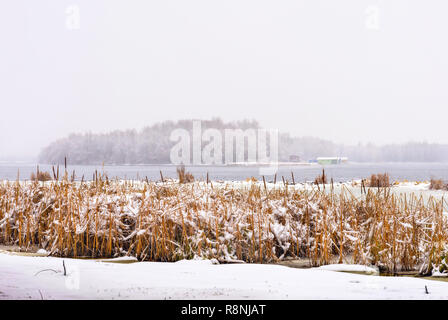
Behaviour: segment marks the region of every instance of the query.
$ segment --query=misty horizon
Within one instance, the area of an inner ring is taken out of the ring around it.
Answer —
[[[2,3],[0,13],[0,33],[3,40],[0,78],[2,115],[0,119],[0,159],[34,159],[45,146],[72,133],[96,133],[143,128],[168,119],[175,120],[196,118],[207,119],[217,116],[228,122],[243,119],[257,119],[263,128],[276,128],[297,137],[310,136],[349,146],[371,143],[378,146],[416,142],[448,144],[448,136],[445,129],[448,95],[443,84],[448,70],[448,47],[443,39],[448,28],[447,3],[433,0],[427,1],[382,0],[304,1],[239,1],[213,2],[194,0],[187,3],[177,0],[173,2],[137,1],[126,3],[119,1],[27,1]]]
[[[91,132],[80,134],[75,134],[56,140],[40,151],[38,162],[44,164],[62,164],[68,159],[70,163],[79,165],[106,164],[162,164],[179,162],[186,164],[213,163],[252,162],[256,161],[264,162],[263,141],[257,142],[257,137],[266,136],[266,128],[262,128],[258,121],[245,119],[238,121],[226,122],[216,117],[209,120],[196,120],[165,121],[137,130],[117,130],[106,133],[96,134]],[[301,137],[292,136],[289,132],[273,130],[274,136],[269,136],[268,148],[274,150],[275,156],[269,152],[270,161],[291,162],[306,162],[315,160],[319,157],[348,157],[351,162],[445,162],[448,157],[448,144],[409,143],[392,145],[377,146],[373,144],[361,144],[349,146],[309,136]],[[200,155],[193,156],[195,145]],[[240,150],[239,158],[233,145]],[[181,148],[181,160],[177,160]],[[257,147],[262,153],[257,155]],[[223,138],[228,140],[224,145]],[[211,141],[209,134],[213,134]]]
[[[71,132],[64,136],[59,137],[52,141],[50,141],[41,148],[37,153],[25,155],[18,154],[14,155],[4,155],[0,156],[0,161],[39,162],[39,155],[47,148],[51,145],[65,139],[75,136],[84,136],[88,135],[97,136],[107,136],[116,133],[125,134],[123,133],[132,132],[138,134],[142,133],[147,129],[152,128],[172,122],[176,124],[180,122],[198,120],[204,122],[216,120],[221,121],[230,126],[225,128],[233,128],[234,123],[252,122],[257,124],[260,128],[269,129],[261,127],[259,122],[255,119],[240,119],[233,123],[231,122],[227,122],[223,119],[219,117],[213,117],[210,119],[184,119],[174,120],[172,119],[154,123],[140,128],[134,128],[114,129],[97,132],[90,130],[82,132]],[[433,143],[429,141],[414,141],[410,140],[402,143],[391,143],[377,144],[370,142],[359,142],[356,144],[349,144],[337,143],[329,139],[324,139],[317,136],[310,135],[296,136],[289,132],[280,130],[281,135],[286,135],[293,139],[307,138],[320,141],[324,143],[334,144],[342,148],[346,147],[351,148],[367,147],[372,148],[377,147],[379,148],[393,146],[404,146],[413,144],[417,145],[442,146],[448,148],[448,144]],[[344,156],[344,154],[333,154],[331,151],[327,154],[323,153],[322,156]],[[169,134],[166,134],[167,138],[169,138]],[[295,154],[291,151],[291,155]]]

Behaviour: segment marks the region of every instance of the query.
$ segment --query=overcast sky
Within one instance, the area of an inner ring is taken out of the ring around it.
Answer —
[[[116,129],[139,128],[168,119],[223,117],[224,121],[255,117],[264,127],[281,129],[300,136],[311,135],[349,144],[372,142],[379,144],[395,142],[418,141],[448,143],[446,124],[448,113],[448,2],[444,0],[309,0],[305,1],[293,0],[202,0],[132,1],[0,0],[0,158],[14,155],[33,156],[45,145],[72,132],[102,132]]]

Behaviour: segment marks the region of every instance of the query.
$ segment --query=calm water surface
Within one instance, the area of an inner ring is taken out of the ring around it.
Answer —
[[[290,181],[292,171],[296,182],[312,181],[324,168],[328,176],[336,182],[344,182],[349,180],[366,178],[375,173],[389,173],[393,180],[425,181],[434,178],[448,180],[448,163],[347,163],[347,164],[323,166],[319,165],[296,165],[280,166],[277,175],[277,180],[281,181],[281,176]],[[160,170],[164,177],[176,178],[176,167],[171,165],[127,165],[101,166],[69,165],[67,169],[71,175],[74,170],[77,181],[81,179],[84,174],[84,180],[91,180],[96,170],[107,173],[109,178],[138,179],[160,180]],[[243,180],[252,176],[260,179],[259,167],[227,166],[186,166],[187,171],[191,172],[198,180],[205,179],[208,171],[210,180]],[[18,175],[21,180],[29,179],[32,172],[36,172],[36,164],[14,163],[0,163],[0,180],[16,180]],[[52,175],[52,165],[41,165],[39,167],[41,171],[49,171]],[[274,176],[266,176],[267,180],[272,180]],[[63,173],[64,167],[60,165],[60,172]]]

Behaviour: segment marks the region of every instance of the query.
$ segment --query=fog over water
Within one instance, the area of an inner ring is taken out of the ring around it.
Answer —
[[[348,164],[323,166],[318,165],[300,166],[280,166],[277,175],[277,183],[282,182],[282,176],[291,183],[292,179],[291,171],[294,175],[295,182],[313,181],[324,169],[329,179],[333,178],[335,182],[346,182],[355,179],[361,179],[370,178],[371,174],[388,172],[392,181],[427,181],[432,178],[441,179],[448,181],[448,164],[444,163],[352,163]],[[160,170],[165,178],[177,178],[176,167],[172,165],[120,166],[96,166],[68,165],[67,170],[70,178],[75,170],[75,179],[80,181],[84,175],[84,180],[92,180],[95,172],[107,174],[109,178],[150,180],[155,181],[161,181]],[[210,180],[236,181],[254,177],[261,180],[262,178],[258,167],[212,166],[187,166],[186,170],[192,173],[197,180],[205,180],[208,172]],[[30,178],[32,172],[36,172],[36,164],[0,163],[0,180],[8,180],[13,181],[17,179],[18,175],[20,180],[26,180]],[[38,170],[52,173],[52,167],[48,165],[40,165]],[[274,180],[274,175],[269,175],[265,177],[269,182]],[[64,166],[60,166],[60,177],[64,172]]]
[[[412,141],[448,144],[446,127],[448,94],[445,83],[448,72],[448,45],[446,41],[448,2],[435,0],[315,0],[281,0],[171,1],[139,0],[128,1],[108,0],[42,1],[24,0],[0,2],[0,36],[2,40],[0,66],[0,159],[35,160],[44,146],[73,132],[107,132],[118,129],[139,129],[164,120],[193,119],[209,119],[217,115],[226,121],[257,119],[264,128],[277,128],[296,136],[312,136],[348,145],[371,142],[378,145]]]

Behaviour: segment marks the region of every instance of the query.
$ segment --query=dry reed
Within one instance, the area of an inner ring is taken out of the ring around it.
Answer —
[[[324,168],[322,171],[322,174],[316,177],[314,181],[314,184],[318,185],[321,184],[327,184],[327,178]]]
[[[380,188],[390,187],[390,178],[388,174],[386,173],[382,174],[372,174],[370,180],[369,187],[373,187]]]
[[[184,183],[189,183],[194,182],[194,177],[191,173],[187,172],[186,173],[185,166],[183,165],[181,165],[176,168],[176,169],[178,177],[179,183],[183,184]],[[207,172],[207,176],[208,177],[208,174]],[[207,178],[207,180],[209,179]]]
[[[32,172],[30,178],[30,180],[35,181],[50,181],[52,178],[50,174],[50,173],[44,171],[40,171],[38,167],[36,173]]]
[[[430,181],[430,184],[429,189],[432,190],[448,190],[448,184],[446,184],[440,179],[433,179],[433,177]]]
[[[420,269],[423,274],[444,262],[448,232],[447,218],[443,213],[443,203],[433,198],[425,202],[422,197],[397,195],[384,190],[369,189],[361,198],[357,198],[346,189],[339,193],[301,189],[286,185],[273,187],[265,182],[248,182],[239,184],[209,184],[198,182],[183,185],[168,179],[163,183],[152,182],[111,180],[99,173],[92,182],[73,182],[66,175],[62,180],[46,182],[0,182],[0,244],[17,245],[24,250],[33,246],[45,249],[55,256],[72,257],[113,257],[131,255],[141,260],[158,261],[173,261],[198,257],[263,263],[278,261],[287,258],[309,258],[314,266],[332,263],[335,257],[339,262],[373,264],[391,272]]]

